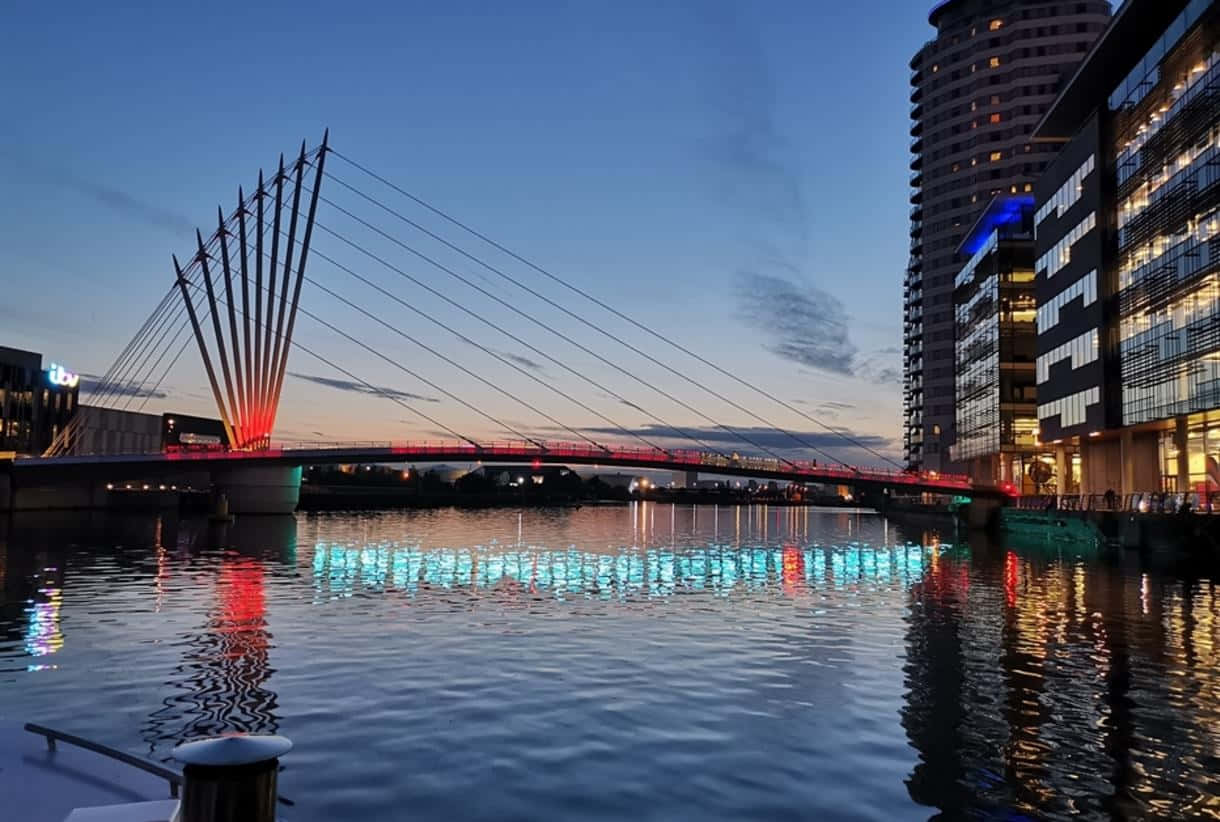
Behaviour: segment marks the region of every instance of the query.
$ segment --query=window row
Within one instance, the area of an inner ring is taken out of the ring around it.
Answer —
[[[1093,270],[1059,293],[1045,304],[1038,307],[1037,312],[1037,328],[1039,334],[1043,333],[1058,324],[1061,309],[1069,302],[1079,297],[1083,297],[1082,306],[1088,306],[1097,300],[1097,270]]]
[[[1162,35],[1111,94],[1109,100],[1110,110],[1134,107],[1155,86],[1159,76],[1159,67],[1166,54],[1173,50],[1186,33],[1210,7],[1215,0],[1190,0],[1186,8],[1167,26]]]
[[[1120,344],[1122,353],[1136,350],[1167,335],[1193,337],[1197,340],[1207,340],[1211,329],[1220,313],[1220,278],[1213,274],[1190,288],[1188,293],[1171,303],[1154,311],[1142,311],[1122,317],[1120,324]]]
[[[1220,125],[1217,125],[1190,147],[1169,160],[1158,169],[1150,170],[1147,181],[1138,186],[1129,196],[1121,201],[1117,215],[1120,248],[1129,242],[1129,225],[1142,213],[1166,199],[1181,195],[1180,184],[1193,182],[1193,188],[1202,189],[1220,179],[1220,174],[1215,167],[1220,156]]]
[[[1100,388],[1096,386],[1038,406],[1038,417],[1040,421],[1058,416],[1060,428],[1069,428],[1084,423],[1087,419],[1087,408],[1100,402]]]
[[[1036,271],[1040,272],[1045,270],[1048,279],[1053,276],[1071,261],[1072,246],[1096,226],[1096,217],[1095,212],[1091,212],[1066,235],[1062,238],[1048,251],[1040,257],[1036,266]]]
[[[1220,61],[1220,55],[1215,53],[1184,71],[1169,91],[1170,104],[1155,109],[1150,113],[1146,123],[1130,124],[1128,131],[1134,130],[1134,134],[1124,141],[1117,158],[1118,180],[1120,184],[1138,172],[1143,161],[1141,154],[1143,147],[1167,123],[1175,119],[1182,110],[1202,93],[1210,92],[1210,86],[1214,83]]]
[[[1091,154],[1087,159],[1055,193],[1049,200],[1038,209],[1035,215],[1035,227],[1039,226],[1053,211],[1056,217],[1060,217],[1073,205],[1079,200],[1083,190],[1083,181],[1095,168],[1095,155]]]
[[[1036,377],[1039,384],[1046,382],[1049,378],[1049,371],[1052,366],[1061,361],[1070,357],[1072,369],[1076,369],[1084,365],[1097,360],[1099,355],[1099,333],[1097,329],[1092,329],[1036,358]]]
[[[1119,288],[1124,289],[1153,275],[1171,275],[1172,279],[1181,280],[1215,263],[1215,256],[1212,252],[1212,240],[1220,235],[1220,208],[1189,220],[1176,235],[1159,235],[1147,243],[1121,254],[1118,268]]]

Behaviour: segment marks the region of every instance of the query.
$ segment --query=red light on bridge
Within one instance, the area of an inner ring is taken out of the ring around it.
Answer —
[[[536,458],[532,461],[531,465],[534,470],[538,469],[542,466],[541,460]]]

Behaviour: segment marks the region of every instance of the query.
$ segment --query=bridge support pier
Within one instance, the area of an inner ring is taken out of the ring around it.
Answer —
[[[965,507],[966,524],[970,530],[981,530],[991,527],[994,521],[999,515],[999,510],[1004,506],[1000,500],[974,498]]]
[[[228,498],[228,511],[235,515],[250,514],[292,514],[299,503],[302,466],[238,466],[215,471],[212,475],[212,486],[214,494],[223,494]]]

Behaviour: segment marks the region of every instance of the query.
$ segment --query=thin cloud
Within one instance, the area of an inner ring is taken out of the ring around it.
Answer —
[[[92,394],[103,393],[108,396],[115,397],[150,398],[163,399],[168,397],[168,393],[160,389],[155,390],[149,385],[132,381],[103,383],[103,376],[91,374],[81,374],[79,386],[81,392]]]
[[[289,372],[290,376],[319,385],[337,390],[360,394],[398,399],[406,401],[419,401],[433,403],[442,402],[439,398],[425,396],[388,387],[367,385],[356,381],[294,372]]]
[[[157,205],[148,202],[120,189],[101,183],[59,172],[49,177],[53,182],[92,199],[114,212],[126,217],[133,218],[151,226],[164,229],[178,235],[191,234],[195,228],[191,221],[182,215]]]
[[[771,275],[743,272],[739,276],[736,288],[739,315],[741,320],[769,339],[765,347],[775,355],[805,366],[848,376],[854,375],[853,364],[858,351],[849,338],[849,319],[841,301],[820,289],[808,286],[803,287],[788,279]]]
[[[501,356],[525,368],[538,372],[542,372],[544,368],[542,364],[526,356],[506,351],[498,351],[497,353]]]

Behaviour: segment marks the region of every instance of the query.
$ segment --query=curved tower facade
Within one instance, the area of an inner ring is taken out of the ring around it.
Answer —
[[[964,262],[957,254],[959,244],[996,194],[1032,194],[1034,181],[1060,146],[1031,142],[1031,132],[1107,24],[1111,10],[1107,0],[1057,0],[1049,3],[1026,0],[947,0],[934,8],[928,17],[937,34],[911,59],[911,254],[904,282],[904,450],[908,464],[927,470],[954,470],[948,449],[955,441],[955,367],[954,278]]]

